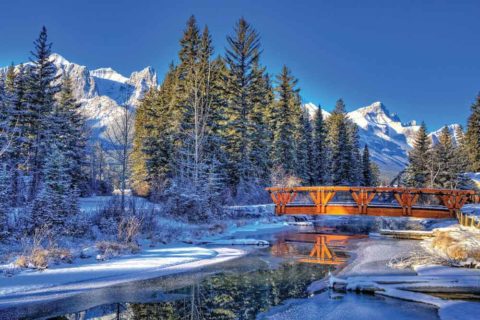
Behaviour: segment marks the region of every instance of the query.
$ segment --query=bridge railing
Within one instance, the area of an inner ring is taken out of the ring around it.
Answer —
[[[276,206],[276,214],[360,214],[394,216],[435,217],[440,218],[455,217],[455,212],[460,209],[466,202],[479,200],[474,190],[459,190],[424,188],[373,187],[330,186],[298,187],[276,187],[266,188]],[[428,203],[419,203],[419,199],[426,197],[436,198]],[[299,203],[296,199],[308,197],[311,202],[305,203]],[[333,199],[338,198],[342,194],[342,204],[337,202]],[[344,195],[350,195],[350,201],[344,202],[348,198]],[[382,202],[380,198],[390,199],[386,202]]]

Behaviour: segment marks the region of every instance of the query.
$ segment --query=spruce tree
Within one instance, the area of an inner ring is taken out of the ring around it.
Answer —
[[[7,223],[9,211],[11,208],[11,202],[12,198],[11,191],[11,171],[7,167],[6,163],[0,164],[0,241],[6,236],[8,232],[8,228]]]
[[[79,112],[80,105],[74,97],[72,89],[71,78],[63,77],[62,88],[59,94],[57,102],[54,107],[52,116],[53,124],[52,130],[55,137],[55,142],[58,147],[67,160],[70,165],[69,172],[74,186],[79,187],[85,180],[82,170],[84,164],[86,143],[87,143],[85,118]]]
[[[324,185],[327,183],[329,174],[328,169],[327,145],[326,138],[326,130],[321,107],[319,103],[317,114],[316,112],[314,119],[313,134],[313,151],[312,151],[314,170],[313,168],[314,182],[315,185]]]
[[[25,116],[28,123],[28,129],[25,138],[25,146],[29,152],[29,158],[28,167],[31,178],[30,191],[30,199],[34,198],[40,186],[43,165],[48,147],[53,141],[52,130],[52,122],[51,113],[54,107],[54,95],[58,92],[59,87],[53,83],[57,78],[56,73],[56,69],[53,63],[50,59],[51,49],[51,45],[48,41],[46,28],[43,26],[38,39],[34,42],[35,50],[32,54],[31,67],[28,71],[27,84],[27,88],[25,94],[25,103],[27,110]]]
[[[297,144],[297,175],[302,181],[304,185],[314,185],[315,183],[314,177],[315,167],[315,160],[313,154],[313,131],[311,122],[309,118],[309,114],[307,110],[303,110],[300,116],[301,118],[300,138]]]
[[[46,227],[51,230],[57,235],[64,235],[70,232],[72,226],[69,226],[69,218],[79,213],[71,210],[76,206],[71,206],[77,202],[75,191],[72,187],[72,182],[69,173],[70,165],[67,159],[56,145],[51,145],[45,161],[45,165],[43,169],[42,182],[40,190],[32,204],[32,211],[33,227],[36,228]]]
[[[471,109],[471,113],[468,119],[467,124],[467,131],[465,137],[466,149],[468,153],[469,165],[469,170],[475,172],[480,171],[480,93],[476,96],[476,101],[472,104]]]
[[[298,110],[301,110],[298,90],[296,87],[298,81],[291,74],[289,69],[284,65],[282,71],[277,77],[278,84],[276,88],[277,97],[274,117],[272,152],[271,158],[273,167],[281,167],[288,175],[295,175],[297,172],[297,165],[296,140],[298,126],[295,124],[299,121],[296,117]]]
[[[368,146],[369,145],[365,144],[362,157],[362,164],[361,169],[362,167],[362,185],[365,186],[373,186],[374,184],[374,178],[372,172],[372,164],[370,160],[370,155],[369,151]]]
[[[409,153],[409,163],[406,169],[405,184],[410,187],[415,187],[420,188],[426,186],[429,178],[428,167],[429,152],[431,143],[430,139],[427,134],[426,124],[423,121],[419,130],[416,134],[413,149]]]
[[[434,155],[432,158],[436,165],[431,164],[432,167],[438,167],[439,169],[431,179],[431,185],[443,188],[456,189],[454,188],[463,187],[467,184],[468,180],[464,175],[467,165],[461,148],[461,139],[462,141],[461,133],[457,131],[457,138],[460,138],[457,145],[454,142],[450,131],[448,127],[444,126],[441,131],[438,143],[431,149]]]
[[[330,168],[329,170],[331,175],[330,180],[334,185],[349,185],[351,182],[352,149],[350,145],[348,127],[349,123],[346,115],[346,111],[344,103],[342,99],[339,99],[336,104],[335,108],[327,122],[328,126],[328,137],[327,135],[330,156],[329,159]]]
[[[360,152],[359,139],[358,126],[349,119],[347,119],[348,137],[348,145],[351,153],[349,169],[350,169],[350,185],[360,185],[362,182],[362,158]]]
[[[235,27],[233,36],[227,36],[227,46],[225,58],[229,71],[227,82],[227,94],[229,98],[228,115],[228,125],[226,150],[228,158],[228,170],[229,182],[233,190],[240,183],[247,183],[250,179],[249,174],[251,164],[248,149],[250,139],[249,135],[251,123],[249,117],[253,110],[254,104],[251,98],[251,88],[255,80],[254,67],[259,59],[260,51],[259,35],[245,19],[241,18],[237,23]]]
[[[250,165],[250,171],[247,175],[257,180],[256,183],[262,185],[267,183],[269,176],[269,170],[270,166],[269,159],[269,153],[271,144],[269,139],[270,135],[268,123],[268,115],[269,107],[272,102],[272,91],[269,78],[266,72],[266,68],[260,66],[258,60],[254,62],[252,70],[252,84],[250,88],[250,98],[253,105],[250,113],[248,116],[249,125],[247,129],[248,131],[247,135],[249,139],[247,148]]]

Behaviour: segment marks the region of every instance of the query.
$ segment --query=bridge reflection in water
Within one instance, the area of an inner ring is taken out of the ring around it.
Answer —
[[[368,235],[340,234],[331,232],[328,230],[324,230],[321,232],[301,232],[294,234],[290,234],[276,242],[271,249],[272,255],[279,256],[288,256],[295,259],[299,262],[320,264],[323,265],[340,265],[347,262],[346,247],[349,240],[366,238]],[[299,251],[297,246],[292,244],[297,244],[300,243],[313,244],[310,254],[306,255]]]
[[[266,188],[275,204],[275,211],[277,215],[289,214],[324,215],[358,215],[400,217],[435,218],[455,218],[456,212],[462,208],[466,202],[478,202],[479,197],[474,190],[462,190],[419,188],[369,187],[329,186],[319,186],[317,187],[276,187]]]

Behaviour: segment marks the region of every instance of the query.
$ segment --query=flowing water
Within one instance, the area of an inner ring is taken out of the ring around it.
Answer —
[[[36,304],[16,310],[12,314],[24,319],[217,319],[359,319],[385,319],[390,315],[394,315],[393,319],[437,319],[435,309],[417,304],[381,298],[375,296],[348,294],[344,296],[330,293],[326,291],[309,298],[306,289],[311,282],[324,278],[338,266],[301,262],[309,253],[316,236],[310,229],[308,232],[284,232],[263,237],[273,242],[271,247],[259,249],[241,258],[201,269],[194,272],[142,281],[138,281],[112,287],[89,291],[72,297],[61,299],[45,304]],[[346,257],[348,237],[341,236],[334,239],[331,243],[339,257]],[[329,235],[336,230],[328,230]]]

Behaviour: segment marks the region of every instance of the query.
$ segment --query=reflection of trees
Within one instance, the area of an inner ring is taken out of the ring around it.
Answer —
[[[297,298],[306,297],[305,288],[312,282],[323,277],[329,269],[325,266],[291,263],[284,263],[276,270],[265,269],[247,273],[226,273],[213,276],[194,285],[175,291],[175,293],[185,294],[189,297],[180,300],[163,303],[145,304],[132,304],[131,309],[133,313],[132,319],[166,319],[170,320],[221,319],[254,319],[259,312],[263,312],[289,298]]]

